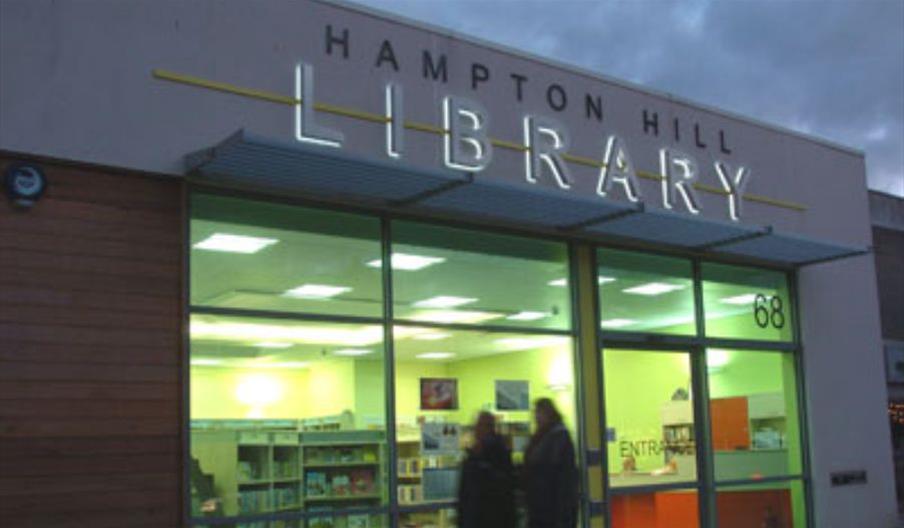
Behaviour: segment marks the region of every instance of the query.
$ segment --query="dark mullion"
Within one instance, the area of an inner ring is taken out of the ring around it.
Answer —
[[[575,401],[577,411],[577,419],[578,459],[583,499],[580,503],[582,524],[584,528],[589,528],[590,508],[590,502],[587,454],[587,419],[584,402],[584,392],[586,387],[583,364],[585,354],[595,352],[585,350],[583,335],[586,330],[581,322],[580,303],[580,293],[588,274],[593,278],[596,272],[589,270],[587,274],[581,272],[579,248],[571,242],[568,246],[570,295],[571,305],[573,362],[576,376]]]
[[[798,276],[796,272],[787,274],[790,301],[792,305],[793,324],[792,329],[793,340],[797,347],[794,353],[794,359],[797,403],[798,413],[798,424],[802,471],[803,475],[802,479],[804,490],[805,509],[808,528],[814,528],[813,481],[811,467],[808,409],[809,409],[806,386],[804,347],[803,348],[800,326],[800,304],[798,294]]]
[[[766,477],[755,479],[743,479],[724,481],[717,481],[715,484],[717,488],[727,488],[752,485],[756,485],[787,482],[803,481],[803,475],[799,474],[797,475],[786,475]]]
[[[609,460],[608,451],[608,428],[605,393],[605,380],[604,357],[605,351],[604,336],[600,324],[602,320],[600,293],[600,288],[594,283],[592,298],[594,328],[598,369],[596,373],[598,377],[597,394],[601,425],[601,472],[604,506],[603,513],[605,527],[611,527],[611,519],[610,481],[608,467]],[[589,265],[592,270],[594,279],[597,277],[599,268],[597,257],[598,253],[595,247],[590,247],[589,254]]]
[[[441,323],[426,321],[403,319],[393,319],[392,324],[396,326],[416,327],[420,327],[451,330],[474,331],[493,333],[507,333],[564,336],[572,336],[574,331],[567,329],[556,329],[529,327],[519,327],[500,325],[487,325],[456,323]]]
[[[391,220],[384,217],[381,221],[381,240],[383,312],[384,366],[384,386],[387,452],[388,456],[387,467],[390,520],[390,527],[399,525],[398,512],[398,490],[396,429],[395,410],[395,374],[394,343],[393,306],[392,268],[391,264],[392,250],[392,241]]]
[[[181,503],[182,509],[180,516],[183,526],[187,524],[191,516],[191,426],[190,404],[191,400],[190,374],[191,346],[189,330],[190,326],[191,258],[190,233],[192,213],[191,202],[191,189],[186,186],[182,186],[182,235],[183,239],[181,261],[181,277],[182,285],[180,309],[181,331],[180,342],[182,354],[180,360],[181,366],[179,377],[181,388],[182,401],[180,406],[181,430],[181,460],[182,472]]]
[[[633,486],[613,487],[610,492],[612,496],[623,496],[645,494],[665,491],[686,490],[695,490],[699,492],[699,485],[698,481],[688,480],[689,481]]]
[[[225,307],[202,306],[192,305],[190,309],[192,314],[232,317],[242,317],[264,319],[274,319],[305,322],[317,322],[347,324],[361,324],[382,325],[384,320],[381,316],[356,316],[336,314],[325,314],[306,312],[293,312]]]
[[[695,347],[691,352],[693,396],[694,405],[697,465],[699,488],[702,492],[698,495],[699,514],[704,528],[717,526],[717,521],[714,482],[714,463],[711,439],[711,425],[710,421],[708,375],[706,350],[706,319],[702,281],[702,264],[696,259],[693,263],[693,286],[695,319],[697,335],[705,345]]]

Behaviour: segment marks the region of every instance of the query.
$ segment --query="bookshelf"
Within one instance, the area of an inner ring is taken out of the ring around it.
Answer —
[[[387,490],[385,468],[386,460],[384,432],[365,430],[337,430],[333,420],[320,420],[317,424],[294,422],[282,424],[230,420],[220,422],[208,420],[192,430],[192,456],[197,458],[204,474],[211,476],[216,496],[222,501],[221,515],[229,516],[268,513],[323,512],[323,516],[310,518],[306,521],[278,521],[285,528],[377,528],[383,525],[379,516],[331,514],[333,510],[358,507],[375,507],[385,502]],[[256,528],[253,522],[241,528]],[[199,511],[192,511],[194,516],[203,516]]]

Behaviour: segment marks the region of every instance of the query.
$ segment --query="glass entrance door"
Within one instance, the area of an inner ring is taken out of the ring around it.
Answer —
[[[651,350],[616,348],[607,348],[602,351],[603,380],[606,426],[606,477],[609,491],[611,526],[617,528],[644,526],[656,527],[693,528],[700,526],[698,499],[698,465],[697,450],[699,418],[695,410],[691,352],[684,350]]]

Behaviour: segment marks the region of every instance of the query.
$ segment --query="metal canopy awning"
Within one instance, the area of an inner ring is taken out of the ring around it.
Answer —
[[[712,249],[717,253],[754,258],[799,266],[818,263],[867,253],[868,250],[790,235],[773,233],[771,229],[761,236],[745,239],[725,244]]]
[[[554,229],[589,237],[614,237],[648,244],[661,244],[702,252],[748,258],[793,266],[799,266],[861,254],[868,250],[776,233],[767,227],[758,228],[712,220],[595,197],[591,198],[557,189],[514,185],[476,179],[472,175],[454,171],[426,170],[409,166],[402,162],[370,160],[334,149],[272,140],[240,131],[215,146],[187,155],[185,162],[192,180],[223,186],[291,195],[352,201],[404,210],[460,215],[469,219],[485,219],[542,229]]]
[[[642,214],[626,215],[586,226],[584,230],[589,233],[610,235],[641,240],[645,242],[665,244],[695,249],[704,249],[730,241],[744,239],[764,233],[764,229],[752,228],[730,223],[704,219],[688,215],[684,215],[665,210],[643,209]]]
[[[418,202],[417,207],[462,214],[475,217],[496,218],[510,222],[530,224],[541,227],[561,229],[577,228],[586,224],[614,217],[637,210],[633,204],[624,204],[604,199],[592,199],[579,196],[564,190],[543,188],[524,189],[520,187],[488,181],[475,181],[468,185],[458,186],[430,196]]]
[[[471,180],[469,175],[452,171],[428,171],[407,167],[403,164],[387,161],[363,160],[334,149],[319,148],[298,143],[280,142],[254,135],[241,130],[215,146],[190,154],[185,159],[187,169],[197,180],[284,193],[350,198],[365,202],[387,204],[408,202],[446,188],[464,184]]]

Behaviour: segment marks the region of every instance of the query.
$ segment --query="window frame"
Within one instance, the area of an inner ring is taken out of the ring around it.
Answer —
[[[606,431],[604,380],[602,353],[606,348],[689,351],[690,356],[694,399],[698,479],[695,487],[686,483],[664,485],[668,488],[697,489],[701,527],[716,527],[716,484],[713,473],[705,348],[726,348],[749,351],[778,351],[794,355],[794,362],[801,448],[801,475],[718,483],[718,487],[775,482],[799,481],[803,487],[807,528],[813,528],[813,502],[803,345],[801,341],[796,269],[769,262],[730,256],[704,256],[701,252],[618,240],[601,240],[566,232],[539,232],[472,221],[398,212],[389,209],[299,197],[276,196],[262,191],[245,192],[208,183],[188,182],[183,193],[182,311],[181,403],[183,470],[182,483],[182,521],[184,526],[214,526],[250,522],[308,519],[324,512],[273,513],[231,517],[205,518],[191,516],[190,477],[190,400],[191,396],[189,319],[192,313],[220,313],[224,315],[279,316],[280,312],[192,307],[191,302],[191,203],[194,196],[211,195],[367,215],[379,219],[382,266],[383,315],[376,317],[342,316],[296,313],[281,315],[289,319],[380,324],[383,328],[385,404],[388,497],[387,503],[375,508],[334,510],[333,514],[366,513],[380,515],[396,527],[402,514],[453,508],[456,501],[400,506],[395,489],[398,483],[395,414],[395,364],[393,326],[413,323],[393,318],[392,269],[391,265],[392,221],[404,220],[559,243],[566,245],[571,313],[570,330],[460,324],[416,323],[452,328],[569,336],[572,340],[578,459],[582,489],[580,508],[583,526],[590,526],[590,520],[603,518],[606,526],[611,526],[611,497],[644,488],[622,488],[620,492],[609,487],[607,451],[603,437],[601,450],[588,450],[586,399],[595,395],[600,429]],[[600,325],[597,248],[629,251],[644,254],[685,258],[691,261],[696,333],[691,336],[603,330]],[[792,325],[792,341],[784,342],[706,337],[701,268],[703,262],[760,268],[784,273],[787,283]],[[581,324],[581,288],[590,286],[594,325]],[[600,466],[602,501],[589,498],[590,468]],[[584,362],[588,353],[598,355],[597,368],[587,371]],[[596,395],[585,394],[592,377]],[[587,350],[585,339],[592,340],[595,348]],[[651,490],[664,489],[654,485]]]

